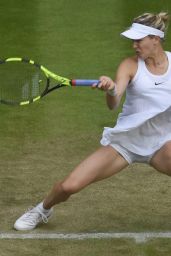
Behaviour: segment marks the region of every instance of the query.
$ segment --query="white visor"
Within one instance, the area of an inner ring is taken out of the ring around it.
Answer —
[[[149,35],[153,35],[158,36],[161,38],[164,38],[164,32],[158,29],[144,25],[137,23],[133,23],[131,27],[127,30],[120,34],[130,39],[137,40],[141,39]]]

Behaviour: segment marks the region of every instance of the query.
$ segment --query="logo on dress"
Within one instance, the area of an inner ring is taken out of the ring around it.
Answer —
[[[155,85],[159,85],[165,83],[163,82],[158,82],[160,83],[156,82],[155,81]]]

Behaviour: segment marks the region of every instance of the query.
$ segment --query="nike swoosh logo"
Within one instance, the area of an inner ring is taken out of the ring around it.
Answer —
[[[159,83],[155,82],[155,85],[159,85],[164,83],[165,82],[161,82]]]

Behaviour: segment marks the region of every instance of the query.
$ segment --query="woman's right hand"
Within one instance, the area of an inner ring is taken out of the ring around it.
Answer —
[[[102,76],[99,78],[99,82],[98,84],[94,84],[93,83],[92,88],[96,88],[101,90],[106,91],[106,92],[112,90],[110,91],[114,90],[115,86],[115,83],[110,77],[106,76]]]

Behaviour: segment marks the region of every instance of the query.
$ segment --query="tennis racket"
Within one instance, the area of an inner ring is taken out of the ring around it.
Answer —
[[[13,58],[9,58],[0,60],[0,75],[1,79],[0,84],[0,103],[11,105],[26,105],[35,102],[56,89],[60,88],[64,86],[90,86],[96,82],[98,85],[99,80],[95,80],[69,79],[58,75],[52,72],[43,66],[29,59],[17,57]],[[55,81],[55,85],[51,85],[51,80]]]

